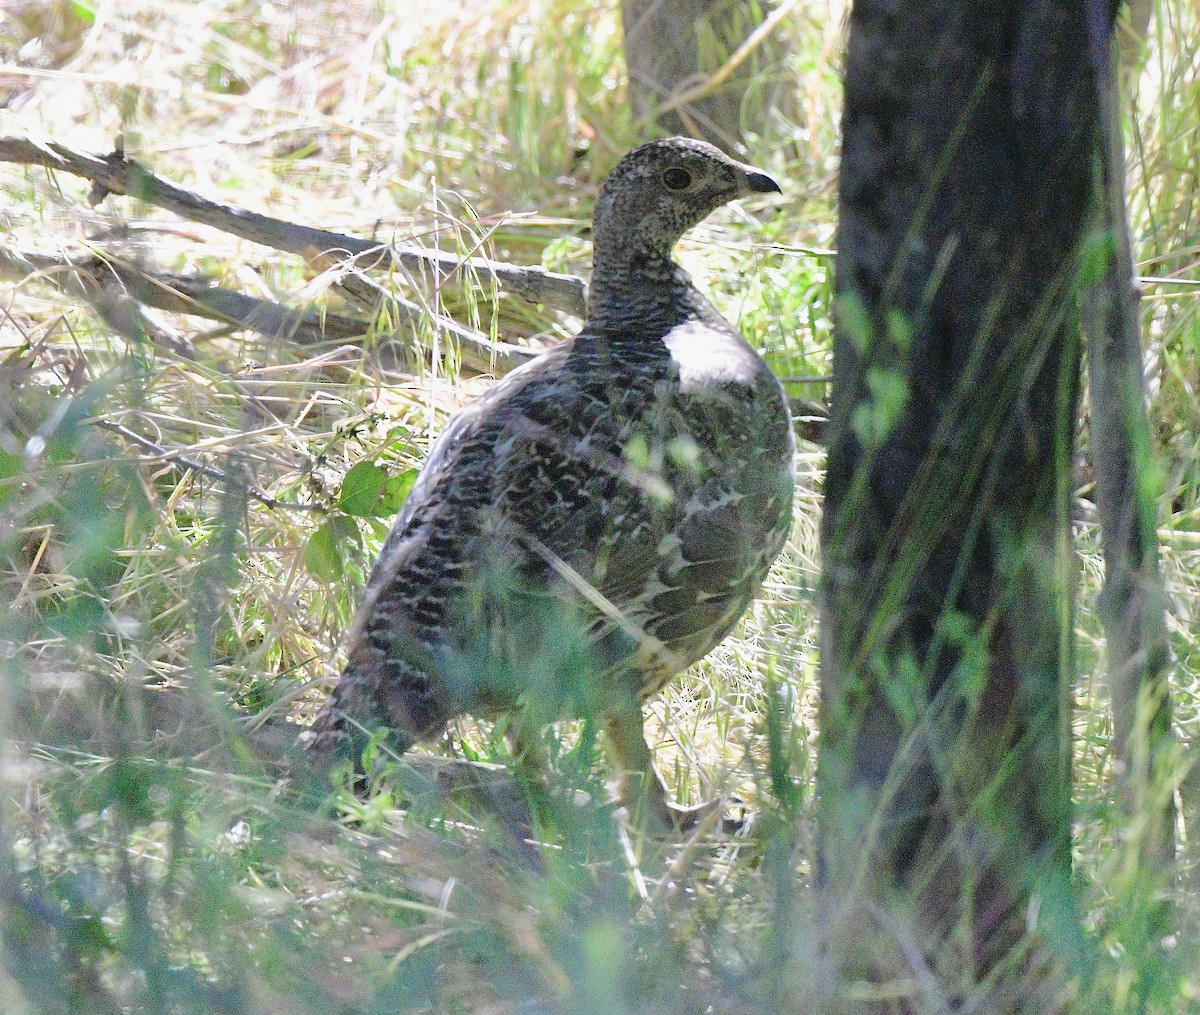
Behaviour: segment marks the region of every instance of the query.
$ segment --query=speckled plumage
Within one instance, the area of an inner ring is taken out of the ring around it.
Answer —
[[[623,158],[600,191],[594,219],[594,268],[587,321],[580,334],[505,378],[459,414],[436,443],[376,562],[350,643],[347,667],[307,737],[310,751],[360,751],[366,731],[387,726],[398,750],[439,735],[455,715],[518,711],[528,729],[568,714],[595,716],[603,722],[627,799],[651,770],[639,702],[716,645],[743,613],[782,546],[790,523],[794,443],[784,395],[777,380],[738,332],[715,311],[669,254],[680,236],[718,206],[742,194],[779,190],[771,179],[700,142],[670,138],[645,145]],[[657,779],[647,778],[653,807],[665,821],[666,801]]]

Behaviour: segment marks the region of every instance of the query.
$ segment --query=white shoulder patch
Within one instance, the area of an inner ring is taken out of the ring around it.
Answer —
[[[739,335],[714,329],[699,321],[689,321],[672,329],[662,339],[679,369],[681,391],[688,395],[710,387],[735,384],[751,387],[764,365],[752,348]]]

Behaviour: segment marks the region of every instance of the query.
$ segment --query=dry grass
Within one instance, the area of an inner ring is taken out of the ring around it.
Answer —
[[[805,447],[792,541],[744,626],[654,705],[650,728],[680,801],[731,790],[757,809],[763,835],[663,847],[624,840],[604,814],[581,815],[541,876],[428,800],[401,819],[385,795],[361,805],[344,795],[334,812],[360,819],[342,829],[311,815],[250,758],[165,763],[127,740],[138,727],[136,695],[126,694],[69,749],[50,733],[30,751],[6,751],[0,876],[26,894],[10,899],[8,1010],[327,1012],[509,1010],[529,996],[555,1011],[802,1009],[812,960],[804,916],[807,846],[815,751],[817,525],[822,455]],[[177,318],[164,321],[195,343],[193,360],[118,338],[87,311],[31,278],[0,288],[0,379],[27,427],[0,435],[0,546],[4,549],[0,666],[11,698],[30,685],[62,692],[46,725],[151,678],[246,706],[301,715],[338,667],[338,646],[385,522],[361,517],[340,544],[343,576],[319,578],[304,547],[336,503],[342,476],[365,459],[397,476],[416,466],[450,411],[488,382],[460,374],[452,345],[424,326],[396,328],[401,343],[435,343],[440,352],[419,375],[401,373],[380,335],[356,346],[301,347]],[[157,5],[31,1],[0,13],[0,131],[103,153],[122,135],[125,150],[168,179],[230,203],[314,225],[582,273],[588,262],[587,220],[598,181],[635,138],[624,103],[617,4],[522,0],[486,4],[173,2]],[[1164,500],[1162,557],[1171,599],[1177,722],[1187,740],[1200,730],[1200,510],[1196,183],[1200,32],[1194,10],[1166,3],[1139,97],[1130,179],[1136,238],[1146,291]],[[778,208],[727,209],[683,241],[680,258],[785,377],[827,373],[842,4],[811,0],[785,22],[795,52],[778,73],[796,86],[795,100],[749,136],[752,160],[788,183]],[[1190,962],[1200,955],[1195,824],[1185,826],[1179,934],[1165,960],[1127,951],[1145,928],[1114,802],[1096,594],[1101,573],[1094,519],[1085,502],[1077,527],[1081,560],[1080,667],[1075,718],[1078,873],[1096,940],[1107,950],[1084,994],[1098,1010],[1135,1011],[1150,982],[1149,1011],[1185,1011],[1200,995]],[[115,196],[90,209],[81,180],[0,165],[0,218],[12,247],[78,253],[94,246],[177,271],[203,272],[251,294],[334,311],[346,305],[332,275],[313,275],[292,259]],[[574,321],[491,292],[404,292],[508,342],[546,343],[570,332]],[[209,477],[147,457],[86,421],[101,416],[309,510],[269,510]],[[465,723],[453,736],[455,752],[496,759],[502,750],[490,731]],[[588,745],[568,729],[566,767],[595,789]],[[34,460],[22,441],[41,428],[48,451]],[[820,385],[792,384],[795,395],[819,398]],[[771,736],[789,764],[772,771]]]

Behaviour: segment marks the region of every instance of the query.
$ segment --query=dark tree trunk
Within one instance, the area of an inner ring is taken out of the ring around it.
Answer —
[[[753,102],[751,85],[780,54],[776,36],[767,37],[731,71],[721,71],[731,55],[741,47],[763,20],[758,5],[738,0],[622,0],[621,8],[631,104],[635,118],[668,133],[705,139],[734,154],[742,145],[743,114],[751,116],[765,102]],[[719,71],[723,76],[714,84],[709,84]],[[693,93],[695,97],[683,102],[677,101]],[[743,110],[748,100],[754,109]]]
[[[1076,272],[1080,239],[1088,222],[1098,138],[1097,71],[1106,55],[1112,12],[1081,0],[1036,0],[1023,4],[858,0],[853,9],[847,63],[837,274],[838,308],[825,512],[818,873],[830,983],[888,983],[891,1001],[863,1002],[864,1011],[936,1011],[985,997],[987,1012],[1054,1010],[1043,964],[1074,935],[1070,882],[1070,778],[1066,696],[1072,661],[1073,564],[1069,544],[1069,496],[1080,365]]]

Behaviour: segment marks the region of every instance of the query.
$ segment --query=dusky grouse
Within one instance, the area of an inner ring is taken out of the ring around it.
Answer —
[[[699,141],[673,137],[639,146],[617,165],[600,190],[593,220],[594,265],[586,323],[579,334],[511,374],[459,413],[436,442],[374,566],[351,638],[346,668],[306,738],[310,751],[356,755],[371,731],[385,726],[397,750],[439,736],[454,716],[510,714],[519,758],[533,752],[531,734],[564,714],[596,719],[603,729],[629,811],[644,789],[650,818],[665,825],[674,819],[644,736],[641,701],[712,649],[743,614],[785,541],[791,518],[794,440],[784,392],[761,358],[695,287],[670,253],[681,236],[719,206],[742,195],[780,191],[772,178]]]

